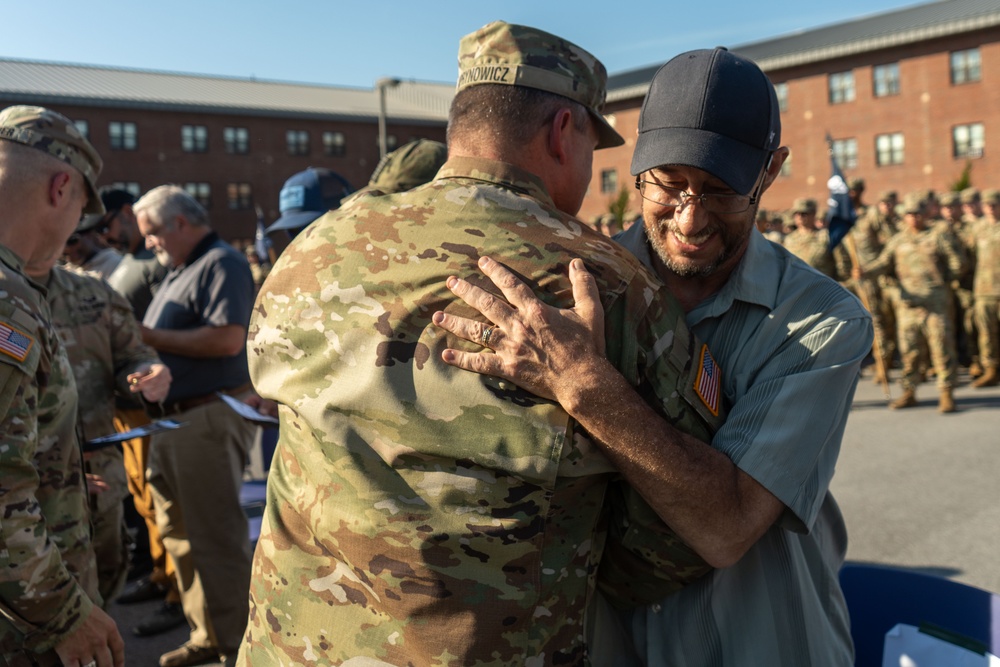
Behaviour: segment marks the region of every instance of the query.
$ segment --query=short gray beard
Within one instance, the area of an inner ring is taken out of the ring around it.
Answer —
[[[708,277],[717,271],[723,264],[745,248],[750,235],[754,229],[754,224],[746,225],[746,232],[737,240],[723,232],[725,228],[719,225],[714,226],[713,231],[721,234],[723,238],[723,251],[713,262],[701,267],[695,267],[676,261],[668,255],[659,241],[658,235],[655,239],[647,234],[650,245],[667,269],[679,277],[686,278]],[[664,222],[654,222],[657,228],[666,228],[671,234],[676,224],[672,219]],[[756,207],[754,207],[750,221],[755,220],[756,214]]]

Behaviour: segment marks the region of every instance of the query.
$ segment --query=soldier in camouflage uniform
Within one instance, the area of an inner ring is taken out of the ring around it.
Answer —
[[[984,190],[981,201],[984,215],[971,231],[970,237],[974,242],[971,246],[975,264],[975,271],[973,283],[975,323],[979,334],[979,352],[984,374],[972,383],[975,388],[996,386],[1000,380],[997,369],[1000,362],[1000,193],[996,190]]]
[[[710,568],[670,532],[620,479],[608,460],[558,405],[503,383],[444,365],[441,351],[461,344],[430,324],[435,310],[472,314],[444,285],[449,274],[474,277],[480,256],[497,256],[563,306],[572,300],[566,267],[574,257],[586,257],[602,291],[606,311],[607,355],[663,414],[682,427],[706,438],[722,418],[718,392],[706,387],[696,393],[694,356],[711,363],[706,348],[696,348],[677,305],[628,253],[571,216],[578,211],[589,181],[593,149],[624,143],[601,116],[606,75],[603,65],[573,43],[531,28],[495,22],[464,38],[459,49],[460,78],[449,124],[449,160],[431,183],[401,194],[366,193],[314,222],[286,248],[260,293],[248,339],[251,375],[259,394],[280,403],[280,439],[269,477],[267,507],[253,567],[250,618],[239,664],[494,665],[587,665],[589,611],[601,556],[613,550],[622,566],[606,575],[617,584],[605,590],[624,606],[654,599],[705,573]],[[631,585],[641,572],[646,586]]]
[[[866,291],[866,299],[871,312],[875,335],[874,350],[881,350],[884,370],[890,369],[896,350],[896,329],[895,304],[898,300],[898,284],[894,276],[883,275],[870,280],[858,281],[855,289]],[[895,213],[897,195],[895,191],[890,190],[881,192],[876,205],[868,207],[864,216],[860,215],[850,233],[856,248],[859,263],[863,266],[875,261],[887,243],[898,231],[898,220]],[[888,377],[882,377],[876,373],[876,382],[888,381]]]
[[[872,276],[887,273],[895,275],[899,281],[899,300],[897,311],[900,351],[903,361],[902,396],[889,405],[895,409],[917,406],[915,393],[919,378],[918,366],[921,342],[926,341],[937,377],[940,394],[939,411],[945,413],[955,411],[952,393],[955,373],[955,349],[952,306],[949,284],[961,274],[962,262],[956,248],[943,236],[928,226],[924,218],[924,200],[918,195],[908,195],[901,207],[905,228],[892,238],[875,261],[862,267],[863,273]],[[862,270],[855,276],[861,278]]]
[[[969,341],[969,332],[975,330],[972,326],[973,314],[973,301],[972,284],[974,269],[973,257],[969,244],[969,227],[963,219],[960,193],[949,191],[938,196],[940,218],[935,224],[935,228],[947,241],[955,247],[962,261],[963,269],[960,277],[952,281],[950,288],[952,292],[955,311],[953,320],[955,325],[957,362],[961,364],[972,359],[969,352],[975,348],[975,343]]]
[[[982,215],[982,209],[979,190],[974,187],[968,187],[960,192],[960,198],[962,213],[963,232],[961,237],[964,242],[964,246],[969,254],[970,263],[969,270],[972,274],[966,274],[971,278],[975,271],[974,255],[971,250],[974,240],[971,236],[972,231],[976,228]],[[962,322],[967,346],[967,351],[970,361],[969,372],[971,377],[978,378],[982,373],[982,367],[979,360],[978,337],[978,330],[975,322],[974,309],[974,300],[971,296],[966,304],[965,315]],[[972,287],[971,280],[967,280],[966,286],[971,291]]]
[[[65,347],[71,365],[79,396],[78,431],[84,442],[114,433],[114,393],[126,394],[141,391],[146,399],[155,403],[165,398],[170,382],[170,374],[153,350],[142,342],[138,324],[128,301],[97,276],[69,267],[55,266],[50,261],[30,264],[25,268],[28,275],[46,288],[46,299],[52,314],[52,323]],[[123,501],[129,494],[122,453],[116,445],[85,453],[85,469],[88,474],[99,476],[106,484],[108,489],[91,499],[94,547],[97,559],[100,595],[106,603],[115,598],[124,586],[128,568]]]
[[[817,204],[815,200],[803,198],[795,200],[792,211],[797,228],[783,239],[783,244],[789,251],[820,272],[838,282],[846,280],[850,272],[849,260],[843,248],[839,245],[832,252],[829,247],[829,231],[821,225],[817,217]]]
[[[99,212],[103,209],[93,187],[102,165],[98,155],[69,119],[41,107],[17,106],[0,111],[0,311],[0,438],[0,665],[8,666],[124,664],[124,646],[113,621],[100,608],[96,567],[90,536],[89,515],[79,442],[76,435],[76,389],[66,352],[52,327],[42,288],[24,276],[24,263],[57,259],[83,212]]]

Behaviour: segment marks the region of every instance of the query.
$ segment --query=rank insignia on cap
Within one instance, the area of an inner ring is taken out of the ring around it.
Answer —
[[[694,385],[695,392],[714,416],[719,416],[719,404],[721,372],[710,353],[707,345],[703,345],[700,356],[698,373]]]
[[[4,323],[0,322],[0,352],[12,357],[22,362],[26,359],[34,341],[32,337],[22,332],[12,328]]]

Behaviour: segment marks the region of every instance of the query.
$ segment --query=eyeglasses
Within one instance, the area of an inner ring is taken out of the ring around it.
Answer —
[[[636,175],[635,186],[643,199],[665,207],[681,207],[696,201],[707,212],[719,214],[734,214],[744,212],[759,200],[767,172],[772,162],[774,154],[770,153],[756,180],[750,195],[741,195],[734,193],[711,193],[696,195],[684,190],[663,185],[657,182],[643,180]]]
[[[665,207],[680,207],[697,202],[705,211],[718,214],[733,214],[743,212],[749,209],[753,198],[748,195],[713,193],[696,195],[681,189],[665,186],[656,182],[643,180],[637,176],[635,185],[643,199]]]

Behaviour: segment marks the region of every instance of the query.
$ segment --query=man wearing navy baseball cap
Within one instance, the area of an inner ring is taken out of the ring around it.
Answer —
[[[353,191],[349,183],[339,175],[328,169],[311,167],[290,177],[283,186],[279,195],[279,209],[282,216],[266,229],[266,233],[271,234],[277,231],[287,231],[292,238],[307,225],[327,212],[338,208],[341,200]]]
[[[837,576],[846,552],[845,522],[828,490],[862,361],[873,343],[870,316],[852,295],[755,231],[754,220],[762,195],[774,181],[790,151],[780,145],[780,115],[773,85],[755,63],[723,48],[685,52],[666,63],[655,73],[641,112],[632,169],[642,199],[643,225],[634,225],[616,238],[657,274],[682,304],[688,326],[705,344],[697,385],[711,385],[721,375],[723,403],[731,408],[725,423],[709,443],[683,434],[649,408],[623,377],[602,359],[596,345],[583,349],[601,327],[585,314],[599,311],[591,280],[575,280],[576,309],[557,313],[514,288],[517,280],[496,263],[485,270],[519,308],[504,307],[463,280],[454,289],[494,321],[488,354],[455,353],[455,365],[507,378],[536,393],[555,397],[586,430],[607,444],[605,452],[631,447],[634,456],[613,459],[667,524],[715,570],[655,604],[604,616],[598,623],[593,651],[611,651],[616,663],[646,665],[812,667],[853,665],[848,614]],[[669,473],[642,486],[636,483],[635,468],[650,462]],[[609,617],[617,619],[630,636],[627,645],[615,645]],[[472,340],[474,330],[461,323],[444,328]]]

